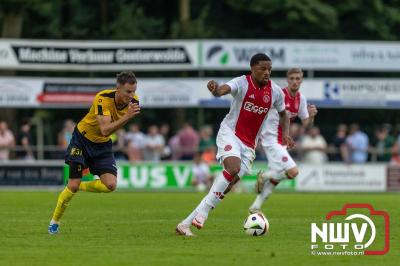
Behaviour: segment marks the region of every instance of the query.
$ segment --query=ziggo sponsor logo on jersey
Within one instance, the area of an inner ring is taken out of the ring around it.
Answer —
[[[245,110],[251,112],[260,114],[267,113],[269,110],[269,108],[265,107],[258,106],[254,104],[251,102],[246,101],[243,107],[244,109]]]

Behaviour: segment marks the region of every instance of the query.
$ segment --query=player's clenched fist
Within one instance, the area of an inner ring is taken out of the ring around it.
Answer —
[[[211,93],[215,96],[218,96],[218,90],[217,92],[218,87],[218,83],[216,81],[212,80],[208,82],[207,87]]]
[[[308,105],[307,107],[310,117],[315,117],[317,115],[318,111],[315,105]]]
[[[287,135],[284,135],[282,140],[282,144],[287,146],[288,148],[289,149],[293,148],[295,145],[295,143],[291,137]]]
[[[131,118],[135,116],[140,113],[140,106],[136,103],[129,103],[128,108],[127,115]]]

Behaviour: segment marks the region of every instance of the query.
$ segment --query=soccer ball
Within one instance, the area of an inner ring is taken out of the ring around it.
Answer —
[[[259,213],[256,213],[249,215],[244,222],[244,228],[245,232],[249,235],[256,236],[260,236],[265,234],[269,229],[269,223],[267,219],[263,214]]]

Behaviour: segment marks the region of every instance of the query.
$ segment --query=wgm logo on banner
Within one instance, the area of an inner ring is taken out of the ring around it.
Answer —
[[[228,50],[222,45],[213,45],[215,46],[211,46],[206,52],[206,61],[217,65],[225,65],[229,63],[230,55]]]
[[[375,210],[371,204],[345,204],[341,210],[336,210],[329,212],[326,216],[326,221],[311,223],[311,243],[310,245],[311,255],[348,255],[352,256],[359,255],[385,255],[389,250],[390,242],[389,238],[390,228],[389,214],[385,211],[379,210]]]
[[[249,41],[245,42],[235,41],[204,41],[202,43],[203,50],[202,54],[203,54],[202,66],[207,69],[249,69],[250,67],[249,63],[252,56],[257,53],[265,53],[271,58],[274,68],[281,68],[285,67],[287,54],[285,47],[277,43],[257,41]]]

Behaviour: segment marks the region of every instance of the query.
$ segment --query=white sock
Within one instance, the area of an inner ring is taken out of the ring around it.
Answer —
[[[265,172],[264,172],[262,176],[266,179],[273,179],[277,181],[281,181],[287,178],[286,172],[285,170],[278,172],[273,170],[269,170]]]
[[[60,223],[56,221],[52,219],[51,218],[50,225],[54,224],[58,224]]]
[[[181,222],[182,224],[190,226],[193,220],[197,214],[197,211],[195,210],[193,211],[191,212],[193,213],[191,213]]]
[[[260,194],[258,194],[255,200],[249,209],[251,210],[253,209],[257,209],[255,210],[261,209],[261,207],[264,202],[269,196],[272,192],[275,187],[275,185],[271,183],[269,179],[267,179],[264,184],[263,188]]]
[[[229,184],[230,182],[221,174],[215,179],[214,183],[210,189],[209,193],[205,196],[196,209],[197,212],[207,218],[209,213],[211,209],[216,207],[220,202],[224,196],[223,192],[225,191]]]

